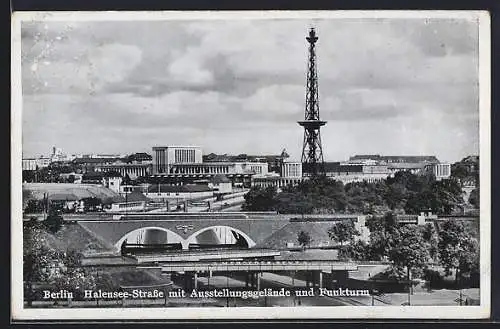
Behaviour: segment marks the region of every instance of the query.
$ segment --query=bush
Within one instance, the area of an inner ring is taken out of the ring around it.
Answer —
[[[56,213],[50,213],[44,222],[46,229],[52,233],[54,233],[58,232],[61,228],[63,224],[63,217]]]
[[[312,239],[309,233],[304,231],[300,231],[297,236],[297,239],[299,243],[304,249],[312,243]]]

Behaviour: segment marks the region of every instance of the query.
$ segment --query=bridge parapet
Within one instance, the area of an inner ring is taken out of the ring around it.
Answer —
[[[138,267],[141,268],[159,268],[164,272],[235,272],[240,271],[247,272],[284,271],[320,271],[328,273],[332,273],[336,271],[355,271],[359,268],[356,263],[352,263],[333,261],[291,261],[281,260],[279,261],[261,261],[209,262],[181,262],[162,264],[158,266],[148,267]]]
[[[275,232],[289,223],[287,219],[269,218],[252,219],[242,218],[208,218],[186,218],[179,220],[172,218],[154,220],[144,219],[111,220],[105,221],[97,221],[93,220],[85,221],[78,221],[79,225],[101,237],[119,249],[128,236],[142,230],[157,230],[169,233],[176,238],[176,243],[181,243],[184,249],[188,249],[189,243],[196,243],[196,237],[207,230],[223,227],[229,229],[246,240],[249,247],[253,247],[263,241]]]
[[[138,264],[162,262],[177,262],[196,261],[207,260],[205,261],[221,260],[229,258],[268,257],[276,257],[281,255],[281,251],[275,250],[251,249],[245,250],[236,250],[228,251],[224,250],[199,252],[180,252],[168,254],[138,255],[134,255],[133,258],[136,259]]]

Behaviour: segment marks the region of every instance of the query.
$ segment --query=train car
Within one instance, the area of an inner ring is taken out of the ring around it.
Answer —
[[[126,244],[122,245],[122,254],[140,254],[159,253],[167,251],[175,251],[182,250],[182,243],[174,243],[172,244]]]

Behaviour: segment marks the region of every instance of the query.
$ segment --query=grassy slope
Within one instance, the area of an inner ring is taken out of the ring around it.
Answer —
[[[299,246],[297,239],[297,236],[300,231],[304,231],[310,234],[312,241],[311,246],[317,246],[321,244],[325,245],[326,243],[333,244],[327,232],[330,227],[334,225],[333,223],[303,222],[292,222],[275,232],[268,238],[259,245],[257,247],[282,249],[280,248],[286,248],[288,242],[294,243],[294,246]]]
[[[45,237],[50,247],[62,251],[76,250],[85,251],[104,251],[111,250],[109,246],[106,245],[101,241],[95,238],[79,225],[77,224],[66,224],[57,233],[53,234],[48,232],[44,232]]]

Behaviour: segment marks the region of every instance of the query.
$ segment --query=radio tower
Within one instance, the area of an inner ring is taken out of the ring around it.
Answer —
[[[311,176],[325,175],[324,163],[320,133],[320,127],[326,124],[326,121],[321,121],[319,115],[318,92],[318,83],[316,61],[315,44],[318,39],[315,32],[314,28],[310,28],[309,35],[306,39],[309,44],[309,57],[307,79],[305,116],[304,121],[298,121],[298,124],[304,128],[304,137],[301,161],[303,165],[303,171]]]

